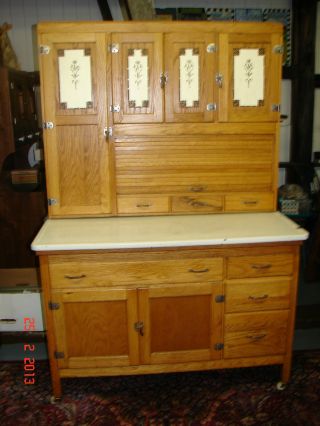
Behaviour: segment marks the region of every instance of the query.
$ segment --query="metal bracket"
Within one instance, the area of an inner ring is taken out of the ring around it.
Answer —
[[[50,198],[46,201],[48,201],[48,205],[51,206],[56,205],[58,204],[58,200],[54,198]]]
[[[120,105],[111,105],[110,107],[110,111],[113,112],[120,112]]]
[[[58,310],[60,308],[60,304],[58,303],[54,303],[56,302],[49,301],[48,305],[50,310]]]
[[[215,298],[215,302],[218,303],[223,303],[225,300],[225,296],[223,295],[217,295]]]
[[[43,122],[43,126],[42,124],[43,129],[52,129],[54,126],[53,122]]]
[[[208,53],[213,53],[217,51],[217,47],[216,47],[215,43],[210,43],[209,46],[208,44],[206,49]]]
[[[217,106],[216,103],[211,103],[207,104],[207,108],[206,106],[207,111],[213,111],[217,110]]]
[[[119,52],[119,44],[112,43],[114,44],[109,45],[109,51],[114,54]]]
[[[50,51],[50,47],[46,45],[40,45],[39,47],[39,51],[41,55],[45,55],[49,54]]]
[[[273,52],[277,54],[283,54],[284,52],[284,46],[282,45],[275,45],[273,48]]]

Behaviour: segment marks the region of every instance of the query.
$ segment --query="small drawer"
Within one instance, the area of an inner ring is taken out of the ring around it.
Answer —
[[[288,309],[290,302],[290,292],[292,281],[293,280],[287,277],[283,277],[281,278],[270,278],[243,280],[232,280],[226,282],[226,292],[225,313],[240,312],[261,311],[265,310]]]
[[[237,194],[230,194],[225,196],[225,212],[237,212],[260,211],[272,211],[274,207],[274,198],[273,193],[241,193]]]
[[[169,197],[165,197],[147,196],[136,197],[124,196],[117,196],[117,206],[119,214],[132,214],[155,213],[169,213]]]
[[[110,261],[107,255],[89,255],[76,255],[62,256],[58,255],[50,256],[49,263],[49,268],[52,288],[76,288],[112,286],[132,284],[136,285],[166,283],[187,283],[194,282],[213,281],[222,279],[223,269],[223,258],[177,259],[170,259],[135,261]]]
[[[278,254],[274,254],[251,256],[229,257],[227,261],[227,278],[240,278],[278,276],[292,275],[293,271],[293,255],[290,253],[280,253]]]
[[[172,212],[223,212],[223,201],[222,197],[218,196],[206,195],[194,195],[196,196],[190,195],[192,196],[176,196],[172,197]]]
[[[238,358],[281,354],[285,353],[287,337],[288,315],[288,311],[277,311],[265,313],[229,314],[225,316],[224,358]]]

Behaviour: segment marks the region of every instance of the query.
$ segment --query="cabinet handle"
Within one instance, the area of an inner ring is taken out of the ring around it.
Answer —
[[[202,186],[193,186],[189,189],[193,192],[202,192],[204,189],[204,187]]]
[[[247,200],[243,201],[243,204],[248,205],[254,205],[258,204],[258,201],[256,200]]]
[[[268,335],[266,334],[258,334],[256,335],[247,335],[246,337],[251,340],[254,341],[259,341],[266,337]]]
[[[80,274],[82,275],[65,275],[64,277],[71,280],[76,279],[80,279],[86,277],[86,275],[84,274]]]
[[[268,269],[273,265],[269,264],[254,264],[250,266],[254,269],[261,270]]]
[[[152,204],[145,204],[139,203],[141,204],[136,204],[136,207],[141,208],[147,208],[152,206]]]
[[[135,331],[139,332],[140,336],[143,336],[144,334],[144,323],[141,321],[139,321],[134,324]]]
[[[267,299],[269,297],[268,294],[264,294],[263,296],[251,296],[251,295],[247,298],[250,300],[259,302],[260,301]]]
[[[193,269],[189,269],[188,272],[193,273],[205,273],[209,271],[209,269],[207,268],[203,269],[197,269],[199,270]]]
[[[1,318],[0,321],[2,323],[13,323],[17,322],[17,320],[12,318]]]

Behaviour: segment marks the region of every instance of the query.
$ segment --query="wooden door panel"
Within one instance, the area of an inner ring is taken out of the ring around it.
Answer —
[[[142,362],[148,364],[201,361],[219,358],[221,353],[214,350],[214,346],[221,338],[221,319],[222,313],[220,304],[215,302],[215,297],[221,289],[221,284],[198,283],[193,285],[177,285],[153,287],[148,289],[140,289],[138,293],[139,301],[139,317],[144,325],[144,336],[140,336],[141,358]]]
[[[215,48],[215,34],[205,33],[191,32],[193,33],[170,33],[165,35],[165,69],[168,74],[168,78],[165,91],[165,121],[170,122],[207,122],[214,121],[216,113],[213,107],[215,102],[214,85],[215,59],[216,55]],[[213,51],[208,51],[212,45]],[[208,104],[212,104],[211,108]]]
[[[279,34],[247,34],[235,33],[233,34],[221,34],[219,40],[219,71],[224,79],[219,90],[219,121],[241,122],[260,121],[278,121],[280,112],[275,107],[280,104],[280,90],[282,55],[275,50],[282,42]]]
[[[53,293],[54,302],[59,303],[59,309],[54,312],[55,330],[57,338],[57,345],[59,352],[63,352],[63,358],[59,360],[59,366],[65,368],[77,368],[130,365],[138,363],[138,344],[137,335],[133,331],[134,324],[137,320],[136,299],[136,290],[114,290],[84,291]]]
[[[112,73],[113,107],[118,106],[120,110],[113,112],[113,123],[138,123],[159,122],[163,122],[163,91],[160,85],[160,79],[162,71],[162,35],[158,33],[121,33],[119,34],[112,34],[112,45],[116,47],[117,52],[112,53]]]

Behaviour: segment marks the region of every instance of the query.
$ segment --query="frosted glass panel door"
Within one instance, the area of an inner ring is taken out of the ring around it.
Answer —
[[[180,54],[180,104],[185,107],[191,107],[199,105],[199,49],[181,49]]]
[[[80,49],[64,50],[60,49],[58,52],[59,74],[59,84],[60,102],[61,106],[68,109],[79,108],[92,108],[92,83],[91,64],[90,49]]]

